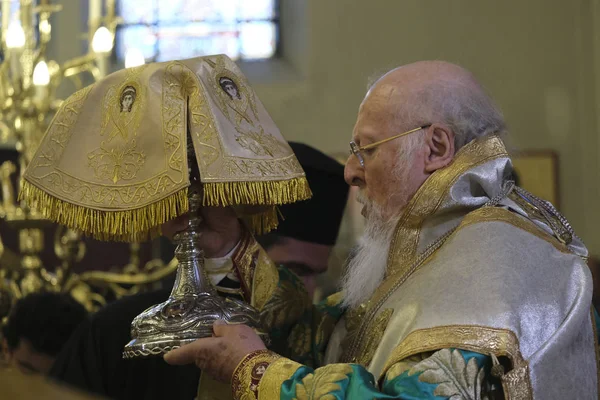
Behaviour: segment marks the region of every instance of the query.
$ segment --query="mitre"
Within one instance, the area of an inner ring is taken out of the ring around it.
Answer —
[[[308,199],[311,194],[304,172],[286,141],[236,64],[225,55],[216,55],[185,60],[150,64],[118,71],[70,96],[56,114],[23,176],[21,197],[49,219],[102,240],[139,241],[159,234],[160,225],[188,211],[187,189],[190,185],[189,162],[197,163],[202,187],[202,205],[207,206],[234,206],[255,233],[263,233],[277,226],[277,205]],[[188,157],[187,149],[191,144],[195,157]]]

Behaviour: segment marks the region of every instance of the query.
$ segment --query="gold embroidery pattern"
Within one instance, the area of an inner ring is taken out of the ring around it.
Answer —
[[[419,373],[418,381],[437,385],[433,394],[436,396],[469,400],[489,400],[488,396],[483,393],[483,382],[485,374],[485,368],[479,368],[476,359],[472,358],[466,363],[462,355],[459,350],[442,349],[410,369],[409,376]]]
[[[209,95],[199,81],[197,76],[189,69],[186,78],[195,82],[188,86],[196,88],[190,95],[190,127],[195,144],[195,149],[203,174],[202,178],[203,182],[222,181],[224,176],[236,181],[261,181],[266,177],[284,177],[288,179],[292,175],[304,176],[302,169],[291,151],[287,149],[286,145],[267,133],[260,127],[258,133],[244,133],[241,135],[251,135],[247,138],[243,137],[238,139],[248,146],[257,139],[262,153],[266,155],[272,153],[274,158],[282,154],[289,154],[280,158],[264,160],[247,159],[228,155],[223,151],[223,147],[214,125],[215,117],[206,100]],[[214,73],[213,86],[213,92],[221,96],[227,104],[228,96],[218,84],[217,73]],[[248,102],[251,109],[256,109],[255,99]],[[219,102],[221,108],[226,110],[230,107]],[[212,66],[217,65],[207,58],[207,63]],[[239,133],[246,132],[239,127],[235,126]],[[218,58],[219,62],[224,63],[223,58]],[[242,86],[247,87],[245,81]],[[250,93],[249,98],[254,99]],[[273,146],[276,141],[277,147]]]
[[[262,126],[257,134],[249,133],[242,133],[237,137],[240,144],[254,149],[267,156],[273,153],[273,158],[261,160],[227,155],[215,126],[215,117],[206,99],[209,95],[192,71],[188,70],[185,76],[190,82],[187,86],[193,88],[189,93],[190,130],[205,187],[203,199],[203,205],[216,206],[239,204],[283,204],[308,198],[310,198],[310,189],[302,189],[304,173],[294,154],[288,149],[286,144],[267,134],[261,135]],[[281,178],[286,181],[284,186],[277,178]],[[218,93],[223,89],[212,88]],[[238,127],[238,132],[244,132]]]
[[[352,363],[357,363],[365,367],[369,365],[372,360],[375,353],[384,334],[390,319],[393,313],[393,309],[385,309],[377,315],[369,329],[370,334],[358,345],[358,349],[355,354],[357,354],[351,360]],[[350,329],[357,330],[351,326],[348,328],[348,336],[352,335]],[[341,359],[348,359],[348,355],[344,354]]]
[[[130,180],[135,178],[137,173],[145,163],[145,154],[137,149],[136,144],[136,139],[126,142],[125,146],[108,149],[103,141],[101,147],[88,154],[88,166],[94,170],[94,176],[100,180],[108,180],[116,183],[120,180]]]
[[[393,350],[382,371],[380,377],[385,376],[387,372],[395,364],[413,355],[448,348],[454,348],[498,356],[507,356],[511,361],[513,369],[502,377],[503,385],[508,399],[529,399],[533,398],[527,363],[521,354],[517,337],[511,330],[493,328],[482,326],[454,325],[452,326],[443,326],[413,331]]]
[[[143,65],[131,68],[127,68],[124,70],[126,76],[125,80],[133,80],[138,78],[149,66],[149,64],[145,64]]]
[[[303,174],[302,170],[297,166],[299,165],[295,155],[292,155],[265,163],[260,160],[233,158],[228,158],[223,160],[223,169],[233,176],[247,176],[254,180],[260,181],[266,177],[285,176],[291,174]],[[209,176],[206,181],[214,180]]]
[[[467,226],[479,223],[490,222],[504,222],[529,233],[551,244],[558,250],[564,253],[571,253],[566,245],[562,243],[557,239],[544,231],[532,222],[515,214],[515,213],[500,207],[482,207],[466,215],[459,226],[457,231]]]
[[[277,268],[262,247],[257,244],[259,249],[256,255],[256,263],[252,287],[252,305],[261,312],[261,318],[272,311],[271,301],[276,301],[280,296],[278,293],[286,290],[278,287],[279,277],[279,273]]]
[[[315,334],[315,345],[319,346],[323,345],[331,336],[335,328],[335,326],[338,320],[327,313],[323,313],[323,314],[319,316],[319,320],[317,324],[317,328]]]
[[[256,104],[256,100],[252,91],[248,89],[248,84],[243,78],[226,68],[224,57],[217,56],[215,62],[206,58],[208,64],[213,67],[211,83],[214,93],[216,94],[218,106],[225,116],[238,128],[244,120],[253,127],[258,118],[258,114]],[[248,114],[251,110],[252,115]]]
[[[284,326],[299,319],[302,314],[310,307],[310,302],[308,296],[305,291],[301,291],[289,281],[281,281],[278,287],[274,290],[270,299],[261,311],[261,319],[264,325],[271,329]]]
[[[316,369],[313,374],[309,374],[304,377],[301,383],[296,383],[296,396],[298,400],[320,399],[335,400],[336,396],[331,393],[341,389],[339,382],[343,381],[348,379],[348,375],[352,373],[352,367],[347,364],[331,364],[326,366]]]
[[[291,352],[291,358],[297,359],[310,353],[311,349],[311,344],[312,332],[310,326],[303,324],[296,324],[292,330],[288,338],[287,342]]]
[[[256,132],[251,130],[244,132],[240,128],[236,128],[240,135],[236,137],[236,142],[243,148],[250,151],[256,156],[283,157],[287,152],[286,146],[275,137],[265,132],[261,125]]]
[[[179,63],[173,62],[167,66],[163,85],[163,131],[166,151],[170,155],[167,162],[168,167],[173,170],[178,172],[187,179],[188,178],[187,163],[187,150],[185,144],[180,140],[187,137],[186,124],[186,117],[187,105],[184,99],[185,94],[189,87],[186,75],[182,73],[183,66]]]
[[[533,399],[533,391],[531,385],[530,378],[529,365],[527,364],[517,368],[515,368],[501,378],[502,384],[506,398],[513,400],[528,400]]]
[[[434,353],[430,352],[426,352],[424,353],[420,353],[409,357],[391,366],[385,375],[385,380],[389,382],[401,375],[405,372],[408,371],[417,364],[431,356]]]
[[[201,172],[209,171],[209,167],[222,157],[222,147],[219,136],[214,125],[214,117],[206,101],[206,95],[198,79],[191,70],[186,68],[184,73],[185,79],[189,82],[186,86],[188,88],[189,113],[190,131],[195,141],[200,146],[194,146]],[[202,175],[203,181],[206,177],[206,173]],[[185,68],[182,64],[180,68]]]
[[[345,320],[346,330],[349,332],[353,332],[357,330],[362,325],[362,321],[364,318],[369,305],[369,301],[361,304],[357,307],[348,310],[345,314]]]
[[[295,373],[303,365],[282,357],[272,362],[267,369],[259,383],[258,388],[259,399],[271,400],[272,399],[280,399],[281,391],[281,387],[284,382],[292,377]]]
[[[106,141],[109,142],[116,138],[126,141],[133,137],[137,136],[142,115],[147,103],[146,90],[137,80],[127,80],[118,87],[116,86],[109,88],[103,99],[102,110],[101,135],[107,135]]]
[[[249,232],[245,232],[242,238],[239,246],[236,252],[232,258],[235,269],[239,278],[244,295],[245,300],[261,312],[261,318],[268,328],[272,330],[274,324],[279,323],[278,315],[282,312],[277,307],[281,305],[277,300],[281,296],[280,289],[277,285],[279,278],[278,270],[266,253],[255,240]],[[287,306],[287,302],[282,303]]]
[[[69,141],[72,132],[70,128],[76,122],[83,104],[94,85],[91,85],[76,92],[65,101],[55,116],[47,135],[51,146],[40,146],[37,156],[32,160],[33,168],[53,167],[61,157],[64,150]]]
[[[326,344],[329,340],[339,320],[339,317],[335,317],[325,310],[320,311],[319,308],[315,308],[314,317],[314,326],[316,327],[314,335],[314,344],[319,350],[318,355],[317,353],[318,359],[316,361],[317,365],[322,365],[322,359]],[[343,296],[342,292],[338,292],[327,297],[324,304],[328,307],[337,307],[343,300]]]
[[[356,362],[357,357],[350,357],[350,348],[355,343],[358,332],[361,326],[370,302],[366,302],[361,304],[358,307],[352,308],[346,311],[344,320],[345,326],[347,332],[341,344],[342,350],[341,360],[345,362],[349,362],[351,361]]]
[[[454,233],[455,234],[465,227],[474,224],[488,222],[505,222],[525,231],[551,244],[558,250],[565,253],[570,253],[567,247],[552,236],[543,231],[531,222],[505,209],[497,207],[483,207],[470,213],[462,220],[460,225]],[[347,336],[348,340],[355,340],[355,330],[361,326],[357,326],[364,317],[364,304],[361,309],[356,309],[352,310],[347,313],[346,324],[348,332]],[[346,355],[345,359],[348,359]]]
[[[232,378],[231,386],[234,399],[253,400],[258,399],[258,388],[259,384],[270,364],[279,359],[280,356],[268,350],[257,350],[247,355],[238,365],[235,369]]]
[[[235,130],[223,116],[213,101],[210,83],[201,84],[196,68],[201,67],[210,73],[205,64],[210,58],[156,64],[119,72],[108,79],[70,97],[58,113],[40,146],[38,157],[25,173],[22,193],[31,204],[36,203],[46,217],[101,239],[144,240],[149,232],[156,233],[159,225],[187,210],[186,188],[189,184],[186,139],[189,128],[199,164],[201,179],[204,184],[203,204],[220,206],[237,205],[270,205],[285,204],[310,198],[311,193],[302,169],[276,128],[261,135],[260,130],[252,129],[250,138],[263,147],[272,145],[267,136],[271,132],[281,143],[282,150],[262,149],[267,153],[282,155],[272,161],[267,155],[254,162],[246,160],[253,155],[235,142]],[[247,92],[246,116],[254,118],[266,127],[271,125],[271,120],[259,121],[258,116],[263,117],[262,106],[233,62],[224,61],[225,65],[240,76],[242,89]],[[251,215],[251,228],[257,231],[268,231],[277,225],[275,208],[268,208],[265,212]],[[87,137],[72,134],[73,130],[87,133]],[[221,133],[228,138],[221,143]],[[208,143],[198,143],[204,136]],[[93,107],[97,103],[102,103],[104,107]],[[246,131],[250,125],[243,122]]]
[[[110,87],[102,100],[101,135],[107,137],[100,145],[98,149],[94,150],[88,154],[88,165],[94,172],[95,177],[100,180],[106,180],[115,184],[120,180],[130,180],[135,178],[137,173],[145,163],[145,153],[137,149],[135,137],[137,137],[143,111],[146,107],[147,100],[145,87],[136,79],[146,66],[141,66],[128,71],[128,79],[119,86]]]
[[[569,249],[555,238],[543,231],[530,221],[520,217],[514,213],[499,207],[482,207],[466,215],[454,233],[455,234],[467,226],[479,223],[488,222],[505,222],[525,231],[551,244],[558,250],[564,253],[570,253]],[[356,330],[360,328],[366,312],[369,308],[371,301],[370,301],[356,309],[349,310],[346,315],[346,328],[348,331],[347,340],[352,341],[356,336]]]
[[[388,275],[393,275],[402,272],[410,262],[415,259],[421,226],[426,217],[434,214],[448,195],[449,190],[459,177],[468,170],[492,160],[508,155],[501,140],[495,136],[473,141],[459,150],[455,158],[449,166],[435,172],[419,189],[410,201],[399,222],[390,247],[390,253],[388,259]]]
[[[252,296],[252,287],[254,274],[258,258],[258,254],[260,247],[251,235],[245,231],[240,242],[238,249],[233,256],[232,260],[241,284],[244,293],[244,297],[247,302],[251,302]]]
[[[163,137],[168,156],[167,164],[169,169],[150,179],[133,185],[107,186],[85,181],[70,175],[58,169],[58,163],[72,131],[72,126],[76,121],[82,104],[92,87],[85,88],[59,111],[48,132],[43,156],[35,158],[37,163],[27,170],[32,172],[25,178],[37,187],[36,183],[53,193],[60,193],[59,198],[67,198],[70,203],[77,205],[92,202],[95,208],[109,211],[115,209],[124,210],[142,207],[154,203],[162,198],[170,195],[177,190],[184,187],[187,180],[187,159],[179,138],[185,137],[185,126],[183,120],[186,114],[186,106],[181,93],[182,84],[179,76],[172,72],[178,63],[170,63],[165,73],[163,85]],[[139,164],[142,154],[137,154],[133,149],[128,158]],[[109,176],[111,168],[107,166],[99,170],[100,176]],[[118,177],[131,177],[125,172],[133,170],[128,167],[120,170]],[[93,153],[92,160],[102,155],[101,153]]]
[[[422,225],[425,219],[436,212],[448,194],[449,190],[459,177],[466,171],[484,163],[508,155],[500,138],[496,136],[492,136],[472,141],[458,151],[456,156],[450,165],[433,173],[428,179],[417,191],[409,203],[400,219],[391,243],[386,275],[387,279],[378,287],[371,298],[360,327],[351,343],[347,352],[347,357],[356,357],[357,346],[368,332],[368,327],[385,300],[407,279],[406,272],[416,260],[417,256],[416,252]]]
[[[224,57],[216,57],[216,62],[206,57],[205,61],[213,68],[211,76],[211,88],[216,97],[216,102],[219,108],[223,113],[234,125],[239,134],[236,139],[241,148],[249,150],[257,156],[271,157],[276,159],[258,160],[227,156],[223,150],[223,146],[216,132],[216,128],[212,122],[215,118],[210,108],[206,102],[192,104],[192,130],[199,146],[196,149],[198,157],[203,166],[203,181],[208,183],[212,180],[222,181],[224,176],[237,180],[261,181],[265,177],[286,177],[297,174],[303,175],[302,170],[287,145],[268,133],[264,129],[258,122],[258,114],[256,100],[245,79],[226,68]],[[224,78],[234,92],[228,92],[222,85]],[[204,92],[204,87],[198,82],[197,86]]]

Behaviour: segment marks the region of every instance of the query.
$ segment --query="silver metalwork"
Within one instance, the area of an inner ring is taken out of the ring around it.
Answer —
[[[572,244],[574,238],[581,240],[575,233],[570,224],[562,214],[549,202],[540,198],[517,186],[514,191],[523,199],[527,202],[544,217],[544,219],[552,230],[559,241],[566,245]]]
[[[244,302],[229,298],[220,297],[210,282],[204,270],[204,254],[197,244],[200,237],[199,226],[202,220],[198,212],[201,206],[201,187],[199,181],[195,155],[189,145],[188,152],[191,185],[188,190],[189,206],[189,218],[188,227],[175,235],[174,240],[176,244],[175,256],[179,262],[175,283],[169,299],[163,303],[151,307],[136,317],[132,322],[131,331],[132,340],[124,347],[123,358],[130,358],[144,356],[159,355],[201,338],[213,336],[212,324],[217,320],[222,320],[230,324],[245,324],[255,329],[264,342],[268,342],[268,337],[261,328],[260,316],[257,310]]]

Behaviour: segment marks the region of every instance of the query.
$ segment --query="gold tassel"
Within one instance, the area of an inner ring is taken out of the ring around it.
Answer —
[[[122,211],[100,211],[73,204],[59,199],[46,193],[27,181],[23,180],[22,188],[19,194],[19,200],[25,199],[29,206],[40,212],[45,218],[101,240],[124,241],[130,242],[147,240],[160,235],[160,225],[188,211],[189,207],[188,200],[187,187],[157,202],[137,209]]]
[[[73,204],[59,199],[43,191],[24,179],[18,200],[25,199],[31,207],[40,212],[45,218],[101,240],[124,241],[143,241],[160,236],[160,226],[166,222],[189,211],[187,188],[157,202],[137,209],[122,211],[101,211]],[[258,235],[264,234],[276,228],[278,224],[278,209],[274,205],[284,204],[308,199],[313,195],[305,177],[285,181],[257,182],[224,182],[203,184],[203,206],[263,205],[272,205],[266,211],[243,217],[252,232]]]
[[[278,207],[274,206],[273,207],[269,207],[269,209],[263,212],[256,214],[244,216],[242,218],[252,233],[256,235],[262,235],[267,233],[275,229],[278,225],[278,214],[279,212]]]
[[[240,182],[213,182],[203,183],[203,205],[208,206],[227,206],[244,204],[249,205],[278,205],[291,203],[308,199],[313,195],[305,176],[284,181]]]

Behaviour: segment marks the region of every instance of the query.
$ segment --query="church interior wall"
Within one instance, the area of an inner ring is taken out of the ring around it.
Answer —
[[[600,254],[600,208],[596,205],[600,194],[600,163],[597,156],[600,150],[598,99],[600,84],[598,65],[600,61],[599,0],[511,0],[488,2],[469,0],[281,0],[281,53],[278,59],[264,62],[242,63],[242,67],[286,139],[305,142],[331,154],[346,154],[358,107],[365,93],[369,78],[399,65],[423,59],[439,59],[457,63],[472,71],[498,102],[506,117],[511,133],[510,145],[515,150],[552,150],[558,154],[559,167],[560,208],[594,254]],[[53,29],[54,40],[50,55],[59,60],[81,54],[85,40],[76,41],[86,22],[86,1],[63,0],[64,10],[57,14]],[[122,67],[114,63],[113,70]]]

